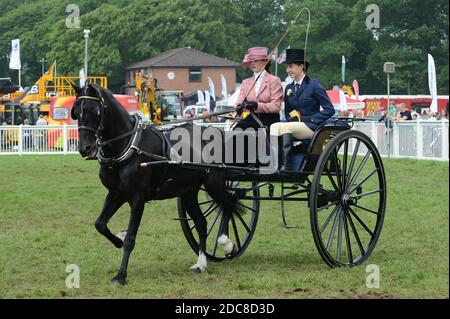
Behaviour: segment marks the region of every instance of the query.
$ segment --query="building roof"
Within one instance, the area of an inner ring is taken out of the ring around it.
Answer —
[[[203,52],[187,47],[184,48],[179,48],[166,51],[157,56],[138,62],[132,64],[127,67],[126,70],[152,67],[189,67],[193,66],[204,67],[239,67],[238,63]]]

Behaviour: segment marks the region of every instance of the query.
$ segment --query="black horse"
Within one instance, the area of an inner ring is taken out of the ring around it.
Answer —
[[[74,120],[78,120],[79,140],[79,153],[86,159],[98,159],[101,166],[99,174],[101,181],[108,191],[101,213],[95,223],[96,229],[113,243],[115,247],[125,249],[119,272],[111,281],[116,284],[125,284],[130,253],[133,250],[145,203],[151,201],[179,197],[193,221],[199,236],[199,249],[197,263],[190,268],[195,272],[203,272],[207,265],[205,250],[207,231],[206,221],[198,204],[197,195],[202,184],[208,194],[222,209],[226,221],[234,213],[239,213],[237,197],[226,191],[225,177],[218,171],[202,169],[194,169],[173,165],[168,170],[168,165],[158,165],[146,167],[140,165],[145,162],[167,160],[169,147],[161,132],[149,123],[142,122],[135,116],[131,116],[119,103],[109,91],[89,83],[83,89],[73,85],[76,95],[76,100],[72,109],[71,116]],[[112,233],[106,225],[110,219],[124,203],[129,203],[131,210],[129,224],[123,240]],[[219,245],[228,253],[232,253],[233,245],[227,236],[229,228],[224,225],[223,235],[219,239]],[[184,127],[192,131],[193,124],[188,124]]]

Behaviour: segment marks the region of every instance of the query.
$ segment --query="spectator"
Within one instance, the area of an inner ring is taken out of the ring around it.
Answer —
[[[28,119],[25,119],[23,122],[23,149],[31,149],[32,145],[32,138],[31,131],[29,127],[30,124]]]
[[[39,148],[43,148],[44,146],[46,130],[43,128],[36,128],[33,135],[33,141],[34,149],[36,150]],[[39,118],[36,123],[36,126],[44,126],[48,125],[47,121],[44,118],[42,114],[38,116],[40,117]]]
[[[442,110],[441,113],[441,119],[444,120],[448,121],[449,119],[447,110]]]
[[[431,121],[435,121],[436,119],[436,118],[435,114],[431,111],[428,113],[428,120]]]
[[[362,110],[357,110],[355,114],[355,117],[359,119],[364,117],[364,114]]]
[[[405,103],[402,103],[397,106],[399,113],[396,118],[396,120],[401,121],[408,120],[412,120],[411,110],[410,112],[406,107]]]
[[[418,113],[417,112],[413,112],[412,115],[412,120],[416,121],[420,120],[420,117]]]
[[[390,100],[389,104],[389,108],[388,106],[387,111],[389,119],[394,119],[396,115],[397,109],[395,105],[396,105],[396,101],[394,100]]]
[[[45,120],[43,115],[41,114],[40,113],[39,118],[36,123],[37,126],[41,126],[48,125],[48,122]]]
[[[203,122],[207,123],[211,122],[211,118],[208,117],[209,114],[207,110],[205,109],[202,114],[203,118],[204,116]]]
[[[342,111],[338,116],[338,118],[349,118],[350,116],[349,117],[350,112],[346,110],[344,111]]]
[[[390,117],[391,116],[388,116],[387,108],[386,108],[381,111],[381,119],[378,121],[384,121],[385,126],[387,129],[391,129],[393,126],[392,121]],[[395,110],[395,107],[394,108]]]

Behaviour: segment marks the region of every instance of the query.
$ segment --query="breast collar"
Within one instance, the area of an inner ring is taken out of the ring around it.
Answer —
[[[138,148],[141,138],[143,130],[147,128],[147,124],[141,121],[138,116],[134,115],[135,119],[135,124],[133,130],[130,132],[104,142],[98,141],[98,151],[97,158],[100,165],[110,167],[110,168],[118,166],[127,162],[135,153],[134,151]],[[110,144],[114,141],[122,139],[128,136],[131,136],[127,145],[123,151],[119,155],[112,157],[105,157],[103,150],[103,146]]]

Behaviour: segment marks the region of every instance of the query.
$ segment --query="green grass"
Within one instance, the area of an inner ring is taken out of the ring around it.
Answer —
[[[94,223],[101,209],[106,191],[98,179],[98,164],[93,161],[84,161],[78,156],[1,157],[0,164],[0,298],[81,298],[86,297],[105,298],[114,297],[137,298],[449,298],[449,210],[448,163],[425,161],[384,159],[388,183],[388,206],[383,230],[376,248],[368,260],[361,267],[330,269],[324,263],[315,248],[309,224],[309,212],[306,203],[288,203],[288,222],[298,227],[287,230],[281,227],[279,202],[262,202],[260,217],[254,238],[246,252],[237,260],[208,264],[208,273],[197,275],[188,270],[197,259],[185,239],[178,222],[173,220],[177,216],[176,199],[147,204],[129,267],[127,285],[123,287],[110,286],[110,280],[117,272],[123,252],[117,249],[95,230]],[[68,289],[65,285],[67,264],[77,264],[80,268],[80,289]],[[380,266],[380,289],[366,289],[366,267],[369,263]],[[126,228],[129,215],[128,207],[123,207],[109,224],[114,233]]]

